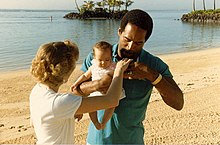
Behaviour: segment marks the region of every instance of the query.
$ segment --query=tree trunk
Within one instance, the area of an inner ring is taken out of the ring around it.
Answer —
[[[127,11],[128,0],[126,0],[125,5],[125,10]]]
[[[217,1],[214,0],[214,10],[216,10],[216,3],[215,2]]]
[[[114,12],[116,0],[113,0],[113,14],[114,16]]]
[[[193,11],[195,11],[195,0],[193,0]]]
[[[78,11],[80,14],[80,9],[78,5],[76,0],[75,1],[75,3]]]
[[[203,5],[204,11],[206,11],[205,2],[205,0],[203,0]]]

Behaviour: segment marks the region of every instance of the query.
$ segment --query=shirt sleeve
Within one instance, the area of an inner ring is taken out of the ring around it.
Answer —
[[[90,52],[84,61],[81,68],[82,71],[86,72],[92,64],[93,56],[93,54],[94,53]]]
[[[173,77],[172,73],[170,72],[169,67],[165,62],[158,57],[155,56],[145,51],[144,50],[141,54],[140,61],[144,63],[152,69],[158,71],[161,75],[169,77]]]
[[[169,67],[164,61],[163,62],[160,58],[156,57],[156,68],[158,69],[156,69],[160,74],[164,76],[171,77],[172,79],[173,76],[170,70],[169,71]]]
[[[72,94],[68,94],[66,93],[64,94],[58,94],[54,100],[53,104],[53,108],[52,108],[54,116],[58,118],[70,118],[74,117],[75,112],[76,112],[81,104],[82,98],[83,97],[77,96],[73,96]]]

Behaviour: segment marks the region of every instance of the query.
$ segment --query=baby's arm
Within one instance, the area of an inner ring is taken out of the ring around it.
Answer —
[[[106,125],[106,124],[110,119],[112,116],[114,112],[115,108],[108,108],[110,109],[106,109],[104,113],[104,115],[102,119],[102,124],[101,122],[102,126],[102,129],[104,129]]]
[[[87,71],[77,79],[71,87],[71,91],[73,91],[73,89],[74,89],[83,82],[89,80],[91,77],[91,70],[89,67],[88,71]]]

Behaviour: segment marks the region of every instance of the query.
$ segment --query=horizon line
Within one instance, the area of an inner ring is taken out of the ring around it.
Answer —
[[[73,10],[69,9],[33,9],[29,8],[31,9],[25,8],[3,8],[5,9],[0,8],[0,11],[5,10],[10,10],[8,11],[13,10],[18,10],[23,11],[21,10],[28,11],[79,11],[76,9],[71,9]],[[192,11],[188,9],[149,9],[146,11],[178,11],[176,10],[183,11]],[[138,9],[136,8],[135,8],[133,9]]]

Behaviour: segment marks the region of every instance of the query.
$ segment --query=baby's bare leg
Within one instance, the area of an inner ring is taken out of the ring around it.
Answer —
[[[97,130],[100,130],[101,129],[101,125],[98,120],[97,115],[97,111],[93,112],[90,112],[89,115],[91,120],[95,126]]]
[[[107,122],[109,121],[112,116],[114,112],[115,108],[108,108],[110,109],[106,109],[104,113],[104,114],[102,121],[101,125],[102,123],[102,129],[106,128],[105,127]]]

